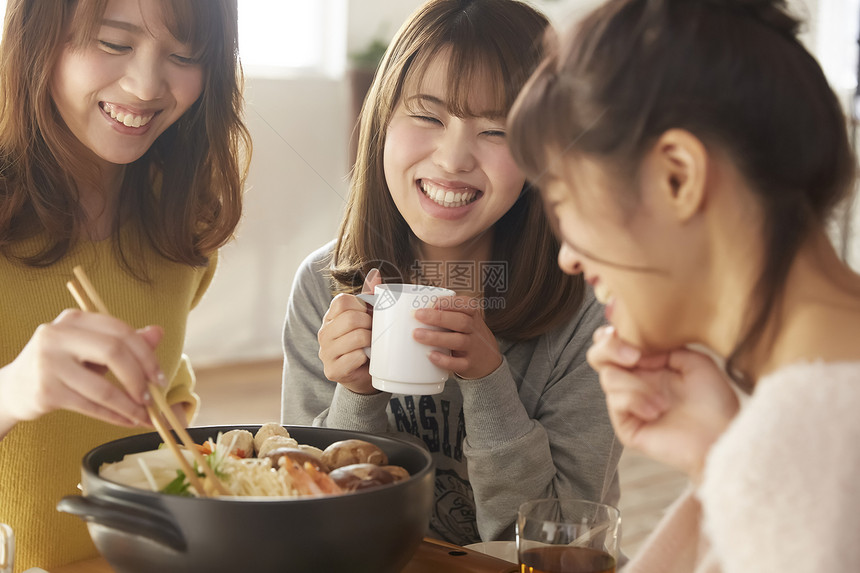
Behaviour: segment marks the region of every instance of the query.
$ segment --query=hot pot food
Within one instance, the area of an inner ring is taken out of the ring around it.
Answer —
[[[433,501],[433,464],[428,453],[418,446],[398,439],[329,428],[266,425],[260,432],[260,426],[220,426],[189,428],[193,440],[212,452],[208,458],[231,495],[202,498],[163,458],[170,453],[157,451],[162,440],[155,432],[109,442],[92,450],[82,460],[82,495],[61,499],[58,509],[84,518],[97,548],[118,573],[219,571],[392,572],[402,569],[416,550],[426,532]],[[254,450],[257,457],[240,461]]]

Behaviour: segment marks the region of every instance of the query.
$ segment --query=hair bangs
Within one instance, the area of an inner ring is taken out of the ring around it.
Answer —
[[[446,82],[447,106],[452,115],[465,118],[482,117],[502,118],[506,116],[521,89],[541,59],[543,34],[548,25],[546,19],[526,5],[519,2],[453,1],[429,3],[417,16],[410,29],[406,30],[401,47],[402,62],[405,66],[408,83],[407,91],[413,86],[422,84],[424,72],[431,60],[446,51],[448,63]]]
[[[193,59],[203,64],[218,63],[220,56],[220,43],[223,36],[221,27],[231,20],[218,17],[217,9],[207,0],[161,0],[162,16],[164,20],[164,24],[172,35],[179,41],[190,46]]]
[[[80,0],[70,11],[65,17],[71,20],[70,25],[64,25],[64,28],[72,31],[69,38],[71,45],[76,49],[84,48],[87,44],[95,38],[100,28],[103,17],[107,4],[107,0]]]
[[[502,67],[487,61],[483,55],[473,50],[454,49],[451,45],[442,44],[432,49],[425,49],[416,54],[410,66],[402,85],[400,96],[409,107],[410,98],[418,93],[425,84],[429,62],[443,54],[448,54],[447,70],[444,80],[447,110],[451,115],[462,118],[486,117],[491,118],[505,118],[516,93],[511,94],[496,87],[504,84]]]
[[[222,26],[231,21],[222,17],[219,13],[219,7],[206,0],[159,0],[164,25],[168,31],[177,41],[190,46],[192,59],[204,64],[218,62],[221,57],[219,46],[223,33]],[[70,40],[77,49],[82,48],[95,38],[101,25],[108,0],[80,0],[71,14],[72,23],[69,29],[73,30]],[[146,30],[151,33],[154,22],[145,22]]]
[[[512,88],[510,79],[505,72],[506,67],[501,60],[502,55],[488,49],[485,43],[472,36],[452,43],[450,50],[450,57],[447,71],[448,99],[448,109],[454,116],[466,118],[480,117],[501,118],[506,116],[517,94],[517,90]],[[476,100],[481,102],[482,108],[477,110],[473,106]],[[476,93],[478,86],[483,86],[484,93]]]

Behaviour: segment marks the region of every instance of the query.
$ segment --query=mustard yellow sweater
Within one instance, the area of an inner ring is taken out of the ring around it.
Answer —
[[[0,368],[10,363],[27,343],[38,325],[54,320],[63,309],[77,307],[64,284],[73,277],[72,268],[81,264],[112,314],[138,329],[147,325],[161,325],[166,333],[156,352],[163,370],[170,381],[168,400],[171,404],[186,402],[196,410],[197,398],[193,392],[193,374],[182,352],[188,313],[196,305],[212,279],[216,262],[214,256],[207,268],[198,269],[170,262],[147,250],[143,257],[151,282],[141,282],[123,270],[113,254],[113,240],[81,243],[61,261],[47,268],[26,267],[0,256]],[[138,432],[114,426],[69,411],[57,411],[31,422],[19,423],[0,443],[0,521],[11,525],[16,535],[16,573],[37,565],[48,569],[95,555],[85,524],[76,517],[57,512],[55,506],[61,497],[78,493],[81,460],[84,454],[97,445]],[[21,244],[24,249],[34,246],[34,241]]]

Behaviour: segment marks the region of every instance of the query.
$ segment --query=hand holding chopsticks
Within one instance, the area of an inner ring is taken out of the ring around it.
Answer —
[[[36,420],[52,412],[65,410],[124,427],[135,427],[151,424],[146,409],[147,381],[154,380],[160,382],[164,378],[154,351],[164,333],[159,327],[151,326],[137,330],[117,318],[95,313],[66,310],[36,328],[13,360],[0,368],[0,440],[18,423]],[[121,385],[114,384],[103,375],[108,371],[113,372]]]
[[[147,385],[153,404],[147,404],[147,411],[156,429],[164,442],[175,456],[190,483],[201,497],[207,497],[209,493],[179,448],[168,428],[173,429],[191,453],[197,465],[203,472],[216,493],[229,496],[228,491],[223,485],[208,464],[192,439],[175,415],[163,396],[161,388],[151,382]],[[67,281],[67,286],[78,304],[85,311],[110,315],[108,309],[81,267],[75,267],[73,271],[77,280]]]

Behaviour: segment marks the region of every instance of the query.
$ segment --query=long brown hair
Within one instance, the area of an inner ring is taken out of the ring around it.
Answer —
[[[140,159],[126,166],[113,230],[119,258],[132,271],[135,251],[147,243],[168,260],[196,266],[206,264],[207,256],[230,239],[241,215],[242,192],[251,153],[250,136],[242,118],[242,73],[238,58],[236,0],[162,0],[161,5],[169,30],[180,41],[189,43],[204,72],[203,94],[182,117],[166,130]],[[80,49],[95,38],[108,0],[9,0],[0,57],[0,253],[34,266],[48,266],[65,256],[80,234],[82,221],[76,181],[98,182],[97,166],[81,160],[81,144],[63,123],[49,93],[53,68],[66,41]],[[43,249],[35,253],[13,254],[13,245],[36,234],[48,237]],[[129,223],[138,230],[134,244],[122,245],[119,229]],[[145,277],[145,269],[133,269]]]
[[[335,291],[356,293],[372,266],[381,266],[386,281],[408,278],[420,258],[414,234],[394,204],[384,177],[383,153],[386,130],[407,79],[422,74],[426,64],[437,52],[450,47],[451,59],[447,81],[450,113],[462,117],[474,116],[467,99],[471,79],[486,71],[495,80],[497,108],[506,114],[523,84],[540,60],[543,34],[548,25],[546,18],[526,4],[515,0],[431,0],[418,9],[400,28],[380,64],[361,113],[357,157],[352,175],[350,195],[333,256],[332,274]],[[555,263],[559,246],[545,218],[538,193],[527,183],[518,201],[494,226],[493,258],[507,265],[507,288],[485,283],[484,296],[504,298],[503,308],[488,308],[485,315],[487,325],[498,336],[514,340],[531,338],[570,318],[581,305],[584,289],[582,278],[564,276]]]
[[[744,389],[751,385],[736,365],[744,354],[764,340],[774,309],[779,307],[786,276],[802,242],[825,223],[836,205],[849,194],[855,174],[855,161],[849,145],[844,114],[818,63],[796,38],[800,23],[789,14],[784,0],[613,0],[590,14],[546,58],[523,91],[509,119],[513,156],[533,179],[545,172],[552,153],[590,154],[610,160],[631,183],[625,187],[636,195],[636,171],[644,152],[669,128],[687,129],[706,144],[726,151],[753,187],[764,213],[764,264],[751,299],[745,331],[728,358],[727,370]],[[627,196],[621,204],[634,205],[636,197]]]

